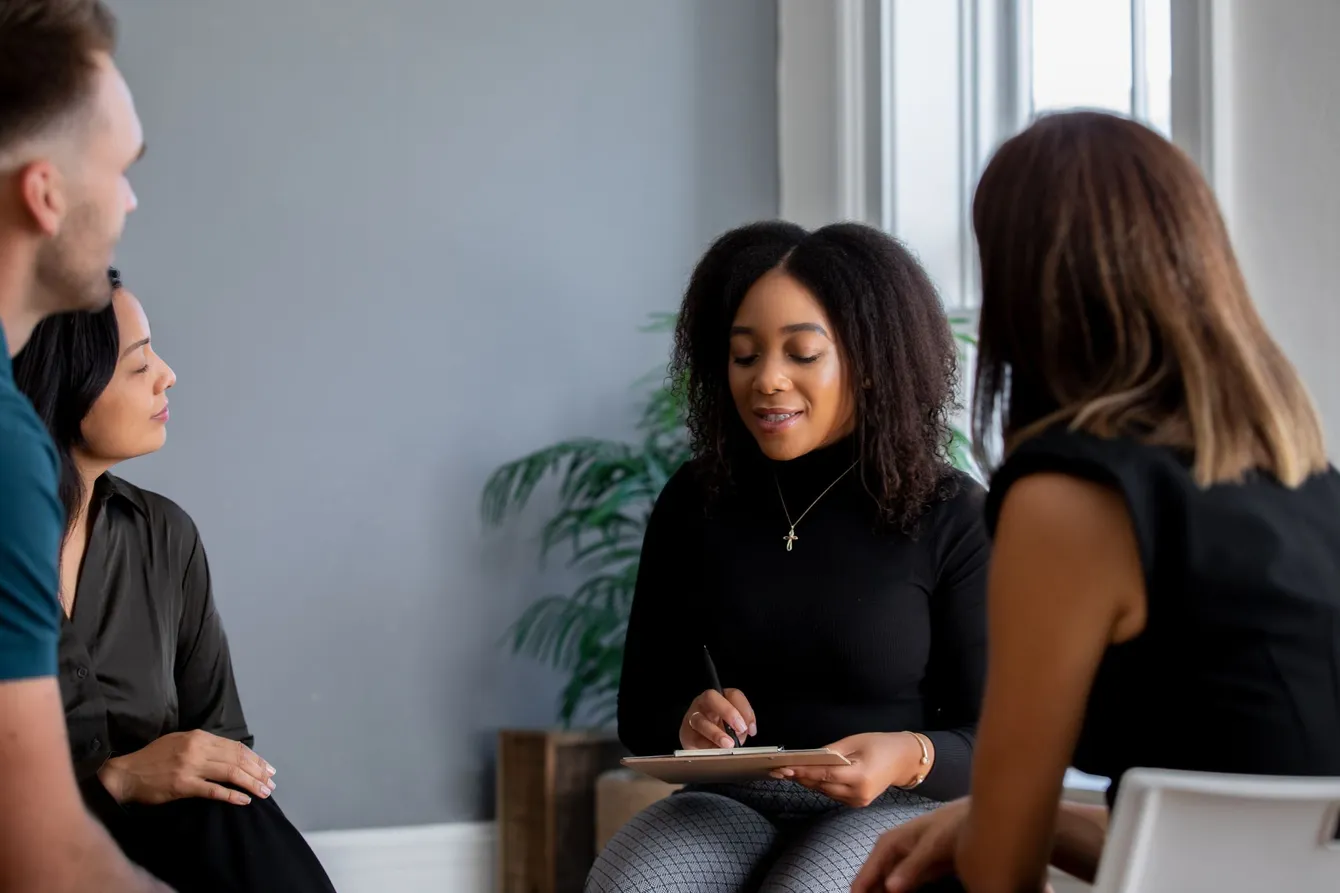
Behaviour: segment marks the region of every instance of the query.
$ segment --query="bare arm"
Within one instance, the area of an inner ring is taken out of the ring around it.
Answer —
[[[57,683],[52,677],[0,683],[0,893],[26,893],[37,890],[52,893],[98,890],[114,893],[170,893],[169,889],[126,861],[105,830],[85,811],[75,782]]]
[[[1076,478],[1041,473],[1021,480],[1010,489],[1001,510],[988,588],[989,628],[988,680],[977,742],[970,813],[958,844],[957,872],[972,893],[1040,891],[1059,830],[1066,843],[1056,854],[1075,868],[1097,860],[1101,837],[1091,813],[1087,826],[1072,808],[1058,809],[1064,774],[1073,754],[1093,679],[1108,644],[1133,637],[1144,626],[1145,592],[1138,548],[1126,505],[1114,490]]]

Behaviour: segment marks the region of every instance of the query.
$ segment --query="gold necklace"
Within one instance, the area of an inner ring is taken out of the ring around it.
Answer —
[[[792,551],[794,543],[799,539],[795,532],[795,528],[823,497],[854,468],[858,465],[860,460],[858,459],[843,472],[801,513],[799,517],[792,521],[780,486],[780,482],[774,473],[774,480],[783,509],[789,525],[789,531],[783,538],[786,543],[786,551]]]

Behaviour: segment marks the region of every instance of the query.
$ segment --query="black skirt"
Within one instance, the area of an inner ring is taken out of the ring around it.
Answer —
[[[85,802],[107,828],[127,857],[181,893],[336,893],[314,852],[272,798],[254,798],[248,806],[196,798],[179,800],[157,806],[119,805],[98,785],[84,784]]]

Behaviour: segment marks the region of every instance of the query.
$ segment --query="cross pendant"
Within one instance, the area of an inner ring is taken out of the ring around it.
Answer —
[[[794,527],[792,527],[787,535],[782,538],[786,541],[786,551],[792,551],[794,542],[800,538],[794,533]]]

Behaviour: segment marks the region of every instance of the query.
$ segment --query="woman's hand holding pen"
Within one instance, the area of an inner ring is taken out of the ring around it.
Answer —
[[[847,766],[819,766],[782,768],[771,773],[774,778],[789,779],[846,805],[861,808],[869,805],[891,787],[911,785],[933,765],[933,749],[928,748],[928,764],[922,764],[922,743],[911,732],[858,734],[830,744],[828,748],[847,757],[852,763]]]
[[[131,802],[154,805],[185,798],[202,798],[222,800],[237,805],[248,805],[252,800],[245,792],[223,786],[229,784],[267,799],[274,790],[274,768],[239,741],[227,739],[200,730],[167,734],[138,751],[108,760],[98,774],[100,780],[118,804]]]
[[[705,749],[728,748],[735,746],[726,730],[727,726],[734,730],[742,745],[748,737],[757,735],[756,719],[753,710],[744,694],[737,689],[730,688],[720,692],[710,689],[705,691],[694,700],[686,712],[679,731],[679,738],[683,749]]]

